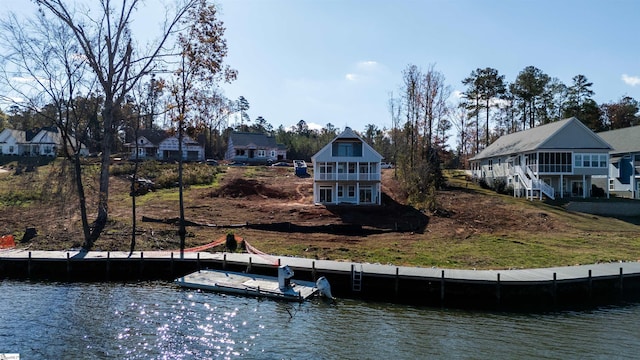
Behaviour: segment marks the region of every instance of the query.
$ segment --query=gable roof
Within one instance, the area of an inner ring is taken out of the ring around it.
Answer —
[[[258,133],[237,132],[233,132],[230,136],[231,141],[234,146],[244,146],[255,145],[256,147],[268,149],[274,148],[278,148],[280,146],[276,142],[275,137],[267,136],[266,134]]]
[[[636,152],[640,152],[640,126],[629,127],[597,133],[601,138],[611,145],[613,149],[611,152],[612,154]]]
[[[353,131],[350,127],[346,127],[344,131],[340,134],[336,136],[333,140],[326,145],[310,158],[314,163],[318,157],[323,158],[327,157],[331,157],[332,149],[332,144],[338,140],[347,140],[351,139],[360,141],[363,145],[363,155],[365,154],[364,150],[373,157],[377,162],[381,161],[383,157],[365,141]]]
[[[475,160],[547,149],[551,150],[562,149],[611,149],[610,145],[596,134],[584,125],[579,119],[574,117],[561,120],[522,131],[502,136],[470,160]]]
[[[142,129],[137,132],[138,138],[143,137],[145,138],[152,143],[152,144],[157,145],[162,141],[170,136],[170,135],[167,131],[163,130],[147,129]]]
[[[50,143],[59,144],[62,142],[60,133],[56,130],[57,131],[46,130],[48,129],[43,129],[36,133],[30,141],[33,143]]]
[[[26,132],[20,130],[16,130],[5,128],[0,134],[5,134],[1,137],[0,138],[0,142],[8,142],[6,141],[10,138],[14,138],[16,143],[25,143],[26,141]]]

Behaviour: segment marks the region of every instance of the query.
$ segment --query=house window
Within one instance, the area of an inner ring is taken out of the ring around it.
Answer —
[[[142,139],[140,139],[140,144],[144,144],[144,140]]]
[[[610,191],[614,191],[615,189],[615,180],[613,179],[609,179],[609,189]]]
[[[580,154],[576,154],[574,155],[575,159],[575,166],[578,167],[582,167],[582,155]]]
[[[9,153],[13,153],[14,151],[14,146],[9,146]]]
[[[320,195],[319,201],[322,203],[326,203],[331,202],[333,201],[332,194],[332,188],[330,187],[321,187],[319,193],[319,197]]]
[[[361,186],[359,190],[359,194],[360,200],[359,198],[360,203],[371,203],[372,201],[372,190],[371,186]]]
[[[245,156],[245,149],[236,149],[236,156]]]
[[[257,150],[257,157],[266,157],[266,150]]]
[[[337,188],[337,194],[338,198],[344,197],[343,196],[343,186],[341,185],[340,184]]]
[[[358,157],[362,156],[362,142],[350,142],[340,141],[332,143],[332,156],[339,156]]]
[[[345,173],[346,167],[346,163],[338,163],[337,170],[338,173]]]
[[[608,155],[606,155],[600,154],[599,159],[599,167],[603,168],[607,167],[607,159]]]
[[[608,154],[574,154],[575,167],[592,168],[606,168],[608,160]]]
[[[348,197],[352,197],[351,198],[355,197],[355,186],[353,185],[349,185],[348,188]]]
[[[493,160],[489,159],[491,160],[488,160],[488,170],[491,171],[493,170]]]
[[[356,165],[355,163],[349,163],[348,166],[348,171],[350,174],[354,174],[355,173]]]
[[[270,155],[271,158],[276,157],[276,152],[275,150],[271,150]]]

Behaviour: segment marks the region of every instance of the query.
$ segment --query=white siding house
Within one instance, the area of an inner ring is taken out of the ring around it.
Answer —
[[[610,151],[610,159],[608,179],[599,176],[600,186],[608,188],[610,194],[621,197],[640,199],[640,126],[636,126],[598,133],[598,135],[614,148]]]
[[[381,171],[380,164],[383,157],[351,130],[348,126],[344,131],[312,157],[314,180],[313,191],[314,203],[321,204],[381,205]]]
[[[495,187],[503,183],[506,189],[513,189],[514,196],[525,196],[530,198],[546,196],[552,199],[567,197],[591,197],[592,176],[608,176],[610,145],[576,118],[567,119],[543,125],[523,131],[502,136],[471,159],[471,173],[474,178]]]
[[[44,156],[54,157],[61,152],[63,144],[63,139],[57,128],[43,128],[33,135],[35,132],[8,129],[4,129],[0,134],[0,155]],[[84,156],[88,156],[88,151],[85,145],[80,143],[80,155]],[[69,140],[76,142],[73,137]]]
[[[28,144],[26,141],[26,132],[18,130],[4,129],[0,134],[0,155],[21,155],[28,151]]]
[[[31,156],[55,156],[62,148],[63,140],[61,134],[57,131],[53,131],[45,129],[42,129],[29,141],[30,151]],[[84,144],[80,144],[79,154],[82,156],[88,156],[88,151]],[[75,143],[76,139],[72,137],[68,140]],[[71,154],[73,152],[70,148]]]
[[[135,143],[129,143],[125,145],[130,149],[130,159],[149,160],[175,160],[179,159],[178,151],[178,136],[174,135],[162,130],[140,130]],[[203,161],[205,157],[204,151],[204,147],[187,135],[183,135],[182,154],[182,159],[186,161]],[[137,157],[136,154],[136,147],[137,149]]]

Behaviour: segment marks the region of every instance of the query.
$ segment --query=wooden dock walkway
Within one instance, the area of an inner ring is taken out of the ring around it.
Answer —
[[[14,276],[21,270],[25,278],[56,263],[62,272],[84,271],[107,272],[106,277],[119,268],[128,268],[124,272],[134,279],[138,273],[142,279],[172,279],[200,269],[212,268],[225,269],[230,268],[250,272],[273,274],[279,264],[288,265],[296,272],[296,277],[302,275],[311,281],[320,276],[327,276],[337,297],[352,297],[397,302],[462,307],[470,301],[481,307],[510,307],[524,302],[529,306],[553,307],[585,300],[593,300],[594,304],[640,300],[640,262],[607,263],[536,269],[494,270],[473,270],[413,267],[336,261],[236,253],[180,252],[160,251],[134,252],[130,257],[128,252],[36,251],[13,249],[0,251],[0,277]],[[83,264],[94,264],[92,270],[84,270]]]

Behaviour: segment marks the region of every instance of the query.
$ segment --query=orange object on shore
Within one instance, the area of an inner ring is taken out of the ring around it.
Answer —
[[[0,237],[0,249],[7,249],[14,248],[15,246],[14,236],[12,235],[7,235]]]

